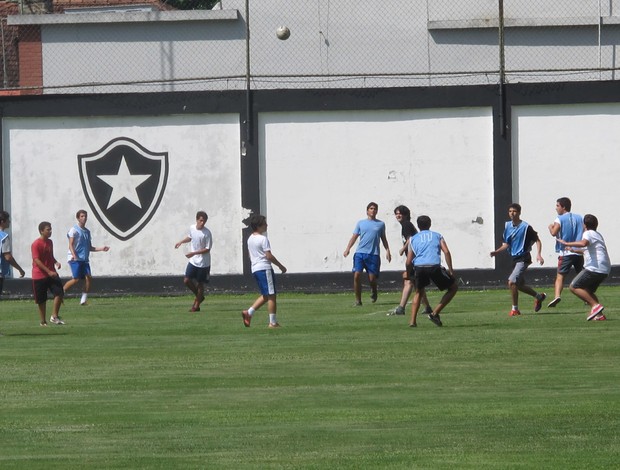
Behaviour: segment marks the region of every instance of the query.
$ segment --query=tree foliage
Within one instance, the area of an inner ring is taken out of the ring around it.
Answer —
[[[164,0],[164,3],[173,7],[179,10],[210,10],[217,4],[219,0]]]

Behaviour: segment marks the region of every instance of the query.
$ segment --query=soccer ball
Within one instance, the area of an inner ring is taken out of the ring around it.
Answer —
[[[285,40],[289,38],[291,33],[289,28],[285,26],[281,26],[277,28],[276,32],[276,36],[281,40]]]

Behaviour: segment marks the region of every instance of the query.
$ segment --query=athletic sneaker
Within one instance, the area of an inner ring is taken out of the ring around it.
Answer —
[[[355,302],[353,305],[353,307],[360,307],[362,306],[362,302]]]
[[[541,294],[537,294],[536,297],[534,305],[534,310],[535,312],[539,312],[542,306],[542,302],[546,299],[546,294],[544,293],[539,293]]]
[[[41,322],[40,325],[42,327],[46,327],[48,326],[47,322]]]
[[[590,321],[603,312],[604,308],[601,304],[597,304],[592,308],[591,312],[587,317],[587,321]]]
[[[390,315],[403,315],[405,314],[405,310],[404,307],[400,306],[397,306],[392,312],[388,313],[388,317]]]
[[[417,327],[417,324],[415,323],[410,323],[409,326],[410,327],[412,328]]]
[[[377,300],[378,295],[377,292],[373,292],[370,297],[372,303],[375,303]]]
[[[192,312],[196,312],[200,311],[200,307],[194,306],[192,306],[189,311]]]
[[[428,318],[436,325],[440,327],[442,326],[442,323],[439,314],[428,314]]]
[[[433,312],[432,306],[431,308],[430,305],[425,308],[425,314],[432,314]]]
[[[275,328],[279,328],[281,327],[279,323],[275,322],[277,323],[269,323],[268,328],[272,328],[271,329]]]
[[[521,314],[519,310],[517,309],[512,309],[509,314],[509,316],[513,317],[514,316],[520,316]]]
[[[50,322],[59,325],[63,325],[65,324],[63,320],[59,317],[50,317]]]
[[[593,320],[594,321],[603,321],[607,320],[605,316],[606,315],[598,315],[600,316],[596,316]]]
[[[243,310],[242,312],[243,322],[245,326],[246,327],[250,327],[251,320],[252,318],[249,314],[247,310]]]
[[[547,307],[549,308],[553,308],[554,307],[559,303],[560,303],[561,299],[560,297],[556,297],[549,303]]]

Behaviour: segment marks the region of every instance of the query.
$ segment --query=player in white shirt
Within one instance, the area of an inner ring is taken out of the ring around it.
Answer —
[[[209,282],[211,261],[210,252],[212,245],[212,235],[209,229],[205,227],[208,217],[205,211],[198,211],[196,215],[196,224],[190,226],[188,235],[179,242],[175,244],[175,249],[186,243],[190,243],[189,251],[185,255],[189,260],[187,265],[184,279],[184,283],[195,296],[194,302],[190,310],[192,312],[200,311],[200,304],[204,301],[205,295],[205,284]]]
[[[559,242],[570,249],[577,251],[582,252],[584,256],[584,268],[574,279],[570,285],[570,290],[578,297],[591,306],[591,310],[587,317],[588,321],[593,320],[597,321],[606,320],[606,318],[603,314],[604,306],[600,304],[599,300],[595,293],[600,284],[607,278],[611,270],[611,263],[604,238],[597,230],[598,226],[598,220],[593,214],[586,214],[583,219],[585,231],[581,240],[572,242],[561,240]]]
[[[272,266],[273,263],[280,269],[282,273],[286,273],[287,269],[278,260],[272,253],[269,241],[265,233],[267,230],[267,222],[265,216],[261,215],[253,215],[250,219],[249,225],[253,232],[248,239],[247,243],[251,264],[251,270],[253,275],[257,282],[259,289],[261,295],[257,298],[251,307],[242,311],[243,320],[245,327],[249,327],[253,316],[256,310],[266,303],[269,315],[269,328],[276,328],[280,327],[276,317],[277,308],[275,275]]]

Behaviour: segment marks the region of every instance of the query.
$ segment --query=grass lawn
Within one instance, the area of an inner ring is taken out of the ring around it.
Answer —
[[[143,469],[344,468],[595,469],[618,468],[620,460],[620,314],[620,288],[604,287],[599,292],[609,320],[605,322],[585,322],[586,307],[566,289],[558,307],[533,314],[530,297],[521,299],[522,317],[509,318],[510,300],[508,291],[460,291],[442,315],[443,329],[421,316],[417,328],[408,328],[408,316],[385,316],[398,302],[399,293],[381,293],[376,304],[370,303],[366,292],[363,307],[353,309],[353,293],[321,295],[283,294],[278,297],[280,330],[268,330],[266,307],[258,311],[250,329],[243,327],[240,311],[252,303],[255,295],[208,295],[201,312],[189,313],[190,297],[92,298],[90,306],[80,307],[75,297],[67,299],[61,314],[67,325],[40,328],[35,304],[30,301],[0,301],[0,441],[0,469]],[[430,301],[437,302],[440,293],[430,290]]]

